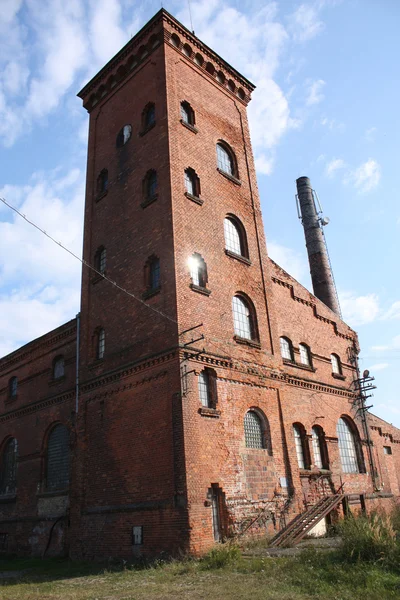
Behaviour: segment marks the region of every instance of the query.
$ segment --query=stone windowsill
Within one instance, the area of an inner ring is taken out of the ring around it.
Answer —
[[[185,196],[192,201],[199,205],[203,205],[204,201],[204,200],[197,196],[193,195],[188,192],[185,192]]]
[[[157,200],[158,196],[158,194],[154,194],[154,195],[143,200],[140,205],[143,208],[147,207],[155,201]]]
[[[92,363],[88,365],[88,369],[94,369],[98,367],[103,365],[104,361],[104,358],[96,358]]]
[[[103,271],[105,272],[101,275],[97,273],[95,273],[91,280],[92,284],[95,284],[99,282],[100,281],[104,280],[104,278],[106,275],[106,271]]]
[[[305,370],[311,372],[315,372],[316,370],[315,368],[309,365],[301,364],[302,363],[297,363],[293,360],[294,361],[287,359],[283,359],[283,363],[286,365],[303,370]]]
[[[156,295],[160,292],[161,288],[161,286],[158,287],[153,289],[149,289],[142,294],[142,298],[145,300],[152,297]]]
[[[65,382],[66,378],[66,377],[64,374],[63,376],[56,378],[51,379],[49,382],[49,386],[54,386],[61,383]]]
[[[261,345],[258,341],[252,340],[246,339],[248,338],[243,338],[237,335],[235,335],[233,339],[238,343],[240,344],[247,345],[253,348],[260,349],[261,349]]]
[[[211,294],[211,290],[208,289],[202,286],[199,286],[191,282],[190,287],[195,292],[208,296]]]
[[[18,398],[18,394],[16,394],[12,396],[8,395],[6,399],[5,398],[5,403],[6,405],[11,404],[17,400]]]
[[[247,258],[241,255],[235,253],[227,249],[225,249],[225,254],[230,257],[239,261],[242,262],[247,265],[251,265],[252,264],[250,260]]]
[[[226,172],[219,168],[217,168],[217,171],[226,178],[235,184],[241,186],[242,184],[240,180]]]
[[[147,134],[150,130],[154,128],[156,124],[156,121],[153,121],[153,122],[141,131],[139,132],[139,136],[141,137]]]
[[[36,494],[37,499],[38,498],[42,498],[51,497],[64,496],[69,495],[69,487],[65,489],[49,491],[43,491]]]
[[[347,378],[345,376],[341,374],[335,373],[332,372],[332,377],[336,379],[338,379],[343,381]]]
[[[321,476],[325,476],[327,477],[332,475],[332,471],[328,469],[310,468],[308,469],[299,469],[299,473],[300,477],[312,477],[317,478]]]
[[[98,202],[107,195],[108,191],[108,189],[105,190],[101,192],[96,195],[95,201]]]
[[[203,406],[198,409],[199,414],[203,416],[209,417],[218,418],[220,417],[221,411],[217,410],[218,409],[207,407],[203,407]]]
[[[16,502],[16,493],[12,493],[14,494],[4,494],[0,495],[0,504],[7,504]]]
[[[181,119],[180,120],[181,124],[192,132],[196,134],[198,133],[198,129],[193,125],[189,123],[187,123]]]

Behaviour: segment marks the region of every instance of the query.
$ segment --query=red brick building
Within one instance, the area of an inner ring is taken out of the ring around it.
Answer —
[[[246,109],[254,86],[162,9],[79,93],[90,118],[83,259],[97,270],[83,267],[81,313],[75,319],[0,360],[0,547],[3,551],[38,555],[68,553],[73,557],[97,558],[177,551],[203,552],[217,540],[245,531],[277,530],[292,515],[343,485],[350,502],[359,505],[361,494],[370,507],[388,503],[399,494],[400,431],[369,415],[371,445],[363,428],[354,383],[357,378],[357,336],[337,315],[267,257]]]

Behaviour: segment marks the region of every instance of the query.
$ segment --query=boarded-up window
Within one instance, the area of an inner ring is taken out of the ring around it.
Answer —
[[[48,442],[47,453],[46,486],[48,491],[63,490],[69,487],[70,456],[69,449],[69,430],[63,425],[59,424],[54,427],[49,436]]]
[[[17,440],[13,438],[6,443],[2,457],[0,479],[0,494],[6,495],[7,494],[15,494],[16,490],[17,461],[18,457],[18,449]]]

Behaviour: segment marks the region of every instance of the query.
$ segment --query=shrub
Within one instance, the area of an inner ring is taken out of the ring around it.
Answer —
[[[342,545],[341,550],[345,558],[350,561],[361,561],[374,562],[378,561],[389,562],[393,561],[398,552],[396,540],[396,534],[389,516],[376,513],[366,516],[348,517],[339,524],[339,532],[342,538]]]
[[[201,559],[201,568],[206,569],[219,569],[231,564],[239,561],[241,557],[241,552],[239,547],[232,543],[228,543],[214,548]]]

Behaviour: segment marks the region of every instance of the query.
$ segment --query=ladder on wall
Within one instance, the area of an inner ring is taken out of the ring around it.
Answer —
[[[314,505],[302,513],[298,515],[271,540],[270,547],[286,546],[296,544],[319,522],[342,502],[346,495],[341,493],[337,493],[322,498]]]

